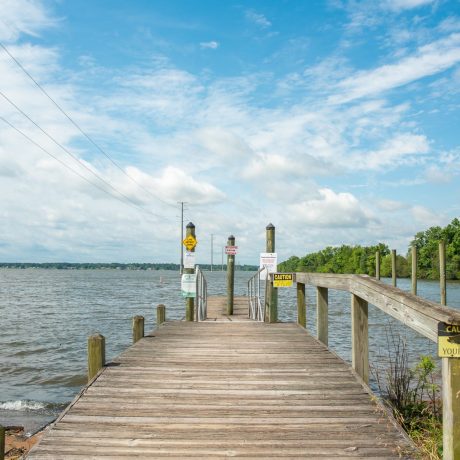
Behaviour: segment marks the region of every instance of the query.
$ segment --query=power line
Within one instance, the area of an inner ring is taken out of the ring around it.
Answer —
[[[174,207],[175,206],[161,199],[153,194],[129,174],[101,147],[80,127],[78,123],[73,120],[68,114],[51,96],[29,72],[24,67],[20,62],[7,48],[1,41],[0,46],[26,75],[30,78],[33,82],[42,92],[55,106],[77,129],[81,134],[117,168],[134,183],[148,193],[150,196],[166,205]]]
[[[95,183],[91,181],[76,170],[72,168],[66,163],[54,155],[39,144],[25,133],[3,117],[1,115],[0,119],[6,124],[16,131],[45,153],[57,161],[66,168],[84,180],[91,185],[95,187],[109,196],[118,200],[124,204],[131,206],[137,210],[141,210],[148,213],[155,217],[162,217],[150,212],[146,209],[139,206],[134,203],[125,201],[121,198],[111,193],[107,190]]]
[[[151,212],[140,206],[129,198],[129,197],[115,187],[85,164],[75,155],[71,152],[52,136],[48,133],[26,113],[9,98],[0,90],[0,95],[44,134],[66,153],[98,179],[124,198],[126,200],[134,206],[155,216],[161,218],[165,218],[157,214]]]

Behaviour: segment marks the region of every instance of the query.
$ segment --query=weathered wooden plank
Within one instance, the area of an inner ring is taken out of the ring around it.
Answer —
[[[211,322],[165,323],[150,335],[140,340],[105,369],[79,397],[30,453],[32,459],[56,458],[69,460],[73,458],[215,458],[233,456],[249,458],[346,458],[358,456],[368,458],[398,458],[398,451],[412,446],[372,400],[366,388],[358,382],[350,368],[298,325],[215,321]]]

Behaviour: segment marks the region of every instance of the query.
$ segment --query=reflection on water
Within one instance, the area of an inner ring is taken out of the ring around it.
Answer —
[[[86,342],[89,335],[99,332],[106,336],[106,352],[108,361],[131,344],[131,317],[142,314],[145,318],[147,331],[153,329],[156,321],[156,305],[162,303],[167,305],[167,319],[181,319],[184,314],[184,301],[180,294],[180,278],[177,272],[161,271],[0,269],[1,334],[0,339],[0,423],[6,424],[17,423],[21,413],[30,421],[30,412],[46,419],[61,409],[63,403],[70,401],[86,381]],[[394,321],[370,305],[369,314],[371,360],[379,360],[387,345],[385,331],[389,324],[407,339],[411,355],[415,359],[422,354],[436,355],[436,345]],[[338,291],[330,291],[330,346],[343,358],[349,360],[351,352],[350,294]],[[294,321],[296,317],[295,289],[279,289],[279,316],[282,321]],[[226,281],[224,272],[206,272],[209,295],[225,295]],[[439,299],[439,288],[437,282],[419,282],[419,295],[435,301]],[[315,334],[315,292],[313,288],[307,288],[308,329]],[[253,274],[247,272],[236,272],[235,295],[246,295],[246,280]],[[451,283],[448,288],[448,304],[460,308],[460,283]],[[399,280],[401,289],[410,290],[409,280]],[[44,402],[43,406],[33,406],[38,402]]]

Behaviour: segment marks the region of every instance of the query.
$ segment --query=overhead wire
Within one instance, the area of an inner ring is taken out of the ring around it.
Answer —
[[[108,160],[133,182],[155,199],[169,206],[175,206],[163,200],[156,196],[123,169],[118,163],[83,130],[80,126],[54,99],[30,73],[24,67],[21,63],[8,49],[1,41],[0,46],[18,66],[32,81],[53,104],[97,150],[103,154]]]
[[[128,205],[132,207],[137,210],[141,210],[155,217],[161,217],[156,214],[149,211],[130,201],[128,202],[124,200],[118,196],[114,195],[107,190],[95,183],[90,180],[82,174],[68,165],[58,157],[54,155],[33,139],[2,116],[0,116],[0,120],[16,131],[42,151],[57,161],[66,168],[72,172],[91,185],[95,187],[109,196],[118,200],[124,204]]]

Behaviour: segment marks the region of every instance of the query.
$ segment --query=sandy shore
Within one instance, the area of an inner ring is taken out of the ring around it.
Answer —
[[[6,436],[5,455],[5,459],[10,460],[15,460],[19,459],[31,449],[40,439],[44,432],[44,428],[35,434],[26,438],[23,427],[6,427]]]

